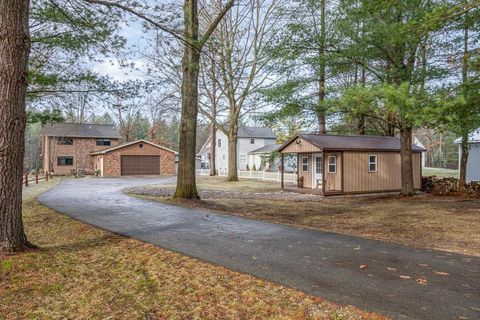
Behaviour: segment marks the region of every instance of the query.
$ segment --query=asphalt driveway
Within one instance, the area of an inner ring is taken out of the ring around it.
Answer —
[[[432,250],[413,248],[401,245],[253,220],[142,200],[125,195],[121,190],[127,187],[172,182],[174,178],[90,178],[65,180],[39,197],[40,202],[53,209],[85,222],[114,232],[146,241],[171,250],[305,291],[339,303],[351,304],[364,309],[400,319],[480,319],[480,258]]]

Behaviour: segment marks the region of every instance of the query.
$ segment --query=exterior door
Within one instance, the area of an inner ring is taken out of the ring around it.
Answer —
[[[160,175],[160,156],[143,156],[125,155],[121,155],[121,175]]]
[[[315,189],[321,189],[323,181],[323,155],[321,154],[313,154],[313,159],[312,188]]]

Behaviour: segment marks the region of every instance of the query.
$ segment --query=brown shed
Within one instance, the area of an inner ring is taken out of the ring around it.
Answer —
[[[277,149],[282,155],[292,153],[297,154],[299,183],[294,190],[299,191],[308,191],[328,195],[400,191],[401,187],[400,141],[397,137],[362,136],[321,135],[315,134],[302,134],[296,136]],[[413,157],[414,187],[419,190],[421,183],[421,159],[424,149],[412,144]]]
[[[110,148],[90,153],[94,158],[95,171],[97,169],[101,176],[114,176],[137,175],[174,175],[176,172],[175,158],[176,160],[176,152],[151,142],[144,140],[139,140],[127,143]]]

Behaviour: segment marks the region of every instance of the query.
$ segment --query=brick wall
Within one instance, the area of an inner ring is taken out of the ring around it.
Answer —
[[[136,143],[136,144],[119,149],[111,152],[104,155],[104,176],[121,176],[121,155],[160,155],[160,171],[161,175],[175,175],[176,172],[175,167],[175,153],[161,148],[156,147],[146,143],[143,143],[143,148],[139,147],[140,143]]]
[[[73,170],[85,170],[87,174],[93,174],[95,169],[95,163],[94,159],[90,154],[91,152],[115,146],[119,143],[118,139],[111,139],[111,146],[96,146],[96,138],[73,138],[73,145],[57,145],[58,137],[45,137],[46,140],[43,145],[44,149],[42,152],[44,159],[44,166],[45,170],[52,171],[53,168],[53,173],[57,175],[71,175]],[[73,165],[69,166],[57,166],[57,156],[69,156],[73,157]],[[50,169],[50,162],[52,166]]]

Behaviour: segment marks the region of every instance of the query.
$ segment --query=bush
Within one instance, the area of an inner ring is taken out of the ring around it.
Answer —
[[[422,190],[427,193],[438,195],[455,195],[459,194],[459,179],[451,177],[439,178],[435,176],[429,176],[427,177],[422,177]],[[464,194],[473,197],[480,197],[480,182],[474,181],[467,184],[465,190]]]
[[[252,170],[255,171],[256,171],[256,165],[254,163]]]
[[[246,170],[249,171],[250,171],[248,163],[246,166]]]

